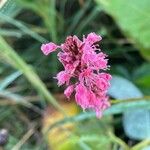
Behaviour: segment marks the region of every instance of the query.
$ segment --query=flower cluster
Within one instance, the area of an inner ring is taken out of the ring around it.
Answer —
[[[110,85],[109,80],[110,82],[111,76],[111,75],[101,71],[103,71],[107,70],[108,66],[107,64],[108,60],[106,59],[107,55],[102,52],[99,48],[98,42],[102,40],[101,36],[98,35],[94,33],[89,33],[86,38],[85,36],[84,36],[82,41],[77,38],[79,37],[75,36],[68,36],[65,41],[66,42],[60,45],[60,46],[55,44],[51,42],[46,44],[42,44],[41,49],[44,54],[47,55],[52,52],[59,48],[61,50],[58,54],[58,58],[61,63],[63,64],[64,68],[64,70],[58,73],[56,77],[59,86],[65,84],[67,87],[64,93],[68,99],[69,99],[73,92],[75,93],[75,99],[77,104],[81,106],[84,110],[87,109],[91,109],[95,111],[97,117],[101,117],[103,110],[104,110],[110,106],[110,104],[108,100],[108,95],[107,97],[106,93]]]

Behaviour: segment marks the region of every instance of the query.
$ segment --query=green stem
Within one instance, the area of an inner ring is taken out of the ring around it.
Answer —
[[[110,100],[111,104],[121,103],[126,102],[131,102],[143,100],[150,100],[150,96],[142,96],[144,97],[136,98],[124,99],[120,99]]]
[[[150,144],[150,139],[145,139],[147,140],[144,140],[141,142],[132,147],[131,150],[140,150],[144,148],[145,147],[149,146]]]
[[[124,150],[130,150],[130,147],[122,140],[116,136],[110,131],[109,130],[108,134],[111,140],[115,143],[119,144],[123,149]]]

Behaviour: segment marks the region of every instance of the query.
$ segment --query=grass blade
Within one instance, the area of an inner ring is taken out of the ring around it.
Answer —
[[[19,5],[16,4],[16,0],[1,0],[0,3],[0,13],[2,13],[9,16],[14,17],[15,16],[20,12],[21,8],[17,6]]]
[[[56,108],[63,113],[64,113],[63,109],[62,108],[52,95],[47,89],[45,85],[40,79],[39,77],[34,70],[33,67],[32,67],[27,64],[22,59],[6,42],[1,36],[0,39],[0,51],[2,52],[1,55],[5,54],[4,55],[5,59],[8,59],[9,62],[12,62],[13,67],[14,67],[19,70],[19,71],[23,73],[23,74],[33,86],[39,93],[41,93],[42,96]]]
[[[22,37],[24,33],[18,30],[2,29],[0,29],[0,35],[5,36],[14,37],[21,38]]]
[[[84,15],[86,11],[89,7],[91,2],[91,0],[88,0],[85,4],[83,8],[82,9],[78,11],[78,14],[77,12],[73,20],[71,25],[70,26],[68,30],[67,35],[71,34],[74,30],[75,28],[78,24]]]
[[[33,38],[37,40],[42,43],[45,42],[47,42],[47,40],[41,36],[39,35],[35,32],[34,32],[24,25],[21,21],[17,21],[17,20],[10,17],[1,13],[0,14],[0,22],[3,21],[11,24],[15,26],[21,30],[23,32],[29,35]]]
[[[95,8],[94,8],[92,12],[81,22],[76,31],[77,34],[81,33],[81,32],[87,25],[88,24],[93,20],[95,19],[95,18],[101,10],[99,10],[101,9],[97,7]]]
[[[10,84],[17,78],[21,75],[21,72],[17,71],[18,72],[13,73],[4,79],[0,84],[0,91],[4,89]]]
[[[35,112],[40,114],[43,115],[43,111],[39,108],[34,105],[26,100],[25,98],[19,95],[12,93],[9,91],[3,90],[5,91],[0,91],[0,96],[8,99],[8,100],[17,104],[20,104],[35,111]]]

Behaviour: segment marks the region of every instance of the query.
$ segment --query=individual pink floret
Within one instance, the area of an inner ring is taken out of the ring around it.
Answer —
[[[74,85],[69,85],[71,86],[68,86],[64,92],[65,96],[69,99],[74,90]]]
[[[84,36],[82,41],[77,38],[79,37],[75,36],[68,36],[65,41],[64,43],[59,46],[51,42],[47,44],[43,44],[41,48],[42,52],[46,55],[54,51],[58,48],[62,49],[61,50],[57,55],[59,60],[62,64],[64,66],[64,70],[58,73],[56,77],[59,86],[65,84],[67,87],[64,93],[68,99],[69,99],[73,92],[74,94],[75,92],[75,99],[77,104],[81,106],[84,110],[87,109],[91,109],[95,111],[97,117],[101,117],[102,116],[102,112],[110,106],[110,104],[108,100],[107,91],[110,85],[111,75],[107,73],[103,72],[108,69],[108,59],[106,59],[107,55],[102,52],[99,48],[98,42],[100,42],[102,38],[98,35],[94,33],[89,33],[86,38],[85,36]]]
[[[42,44],[41,49],[44,54],[47,55],[52,52],[56,50],[58,47],[57,45],[51,42],[50,43],[44,44]]]

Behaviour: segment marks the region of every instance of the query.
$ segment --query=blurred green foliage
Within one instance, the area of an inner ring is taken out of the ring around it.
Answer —
[[[53,78],[58,71],[62,69],[56,58],[56,53],[45,58],[40,51],[40,45],[48,41],[59,43],[63,42],[66,36],[75,34],[80,37],[90,32],[95,32],[102,35],[103,39],[101,43],[101,49],[109,55],[109,63],[111,67],[110,71],[114,76],[111,87],[108,93],[111,98],[112,106],[104,113],[104,117],[100,120],[95,118],[94,112],[79,113],[72,117],[64,117],[64,119],[52,123],[49,128],[50,131],[69,123],[74,123],[75,131],[65,129],[71,134],[66,140],[59,145],[60,150],[80,149],[83,150],[117,150],[121,149],[128,150],[141,150],[144,148],[149,149],[150,140],[146,139],[150,137],[149,127],[150,121],[150,95],[150,66],[149,62],[150,58],[150,32],[149,28],[150,0],[115,0],[111,1],[107,0],[18,0],[2,0],[0,3],[0,128],[6,128],[9,132],[9,137],[8,142],[3,148],[7,150],[11,149],[16,150],[27,150],[34,149],[45,150],[50,148],[46,145],[51,141],[45,139],[47,133],[43,134],[41,132],[44,125],[42,121],[45,111],[47,107],[53,108],[60,113],[64,113],[64,109],[55,97],[55,93],[62,93],[63,89],[57,87],[56,82]],[[48,116],[53,118],[53,115]]]
[[[107,12],[113,17],[116,22],[120,27],[123,31],[123,32],[134,45],[138,47],[144,57],[150,60],[150,51],[149,53],[150,47],[150,30],[149,28],[150,24],[150,20],[149,15],[150,11],[149,7],[150,5],[150,1],[148,0],[142,0],[144,1],[136,0],[131,0],[133,1],[127,0],[116,0],[112,1],[104,0],[96,0],[98,3],[99,4],[103,6],[106,11]]]

